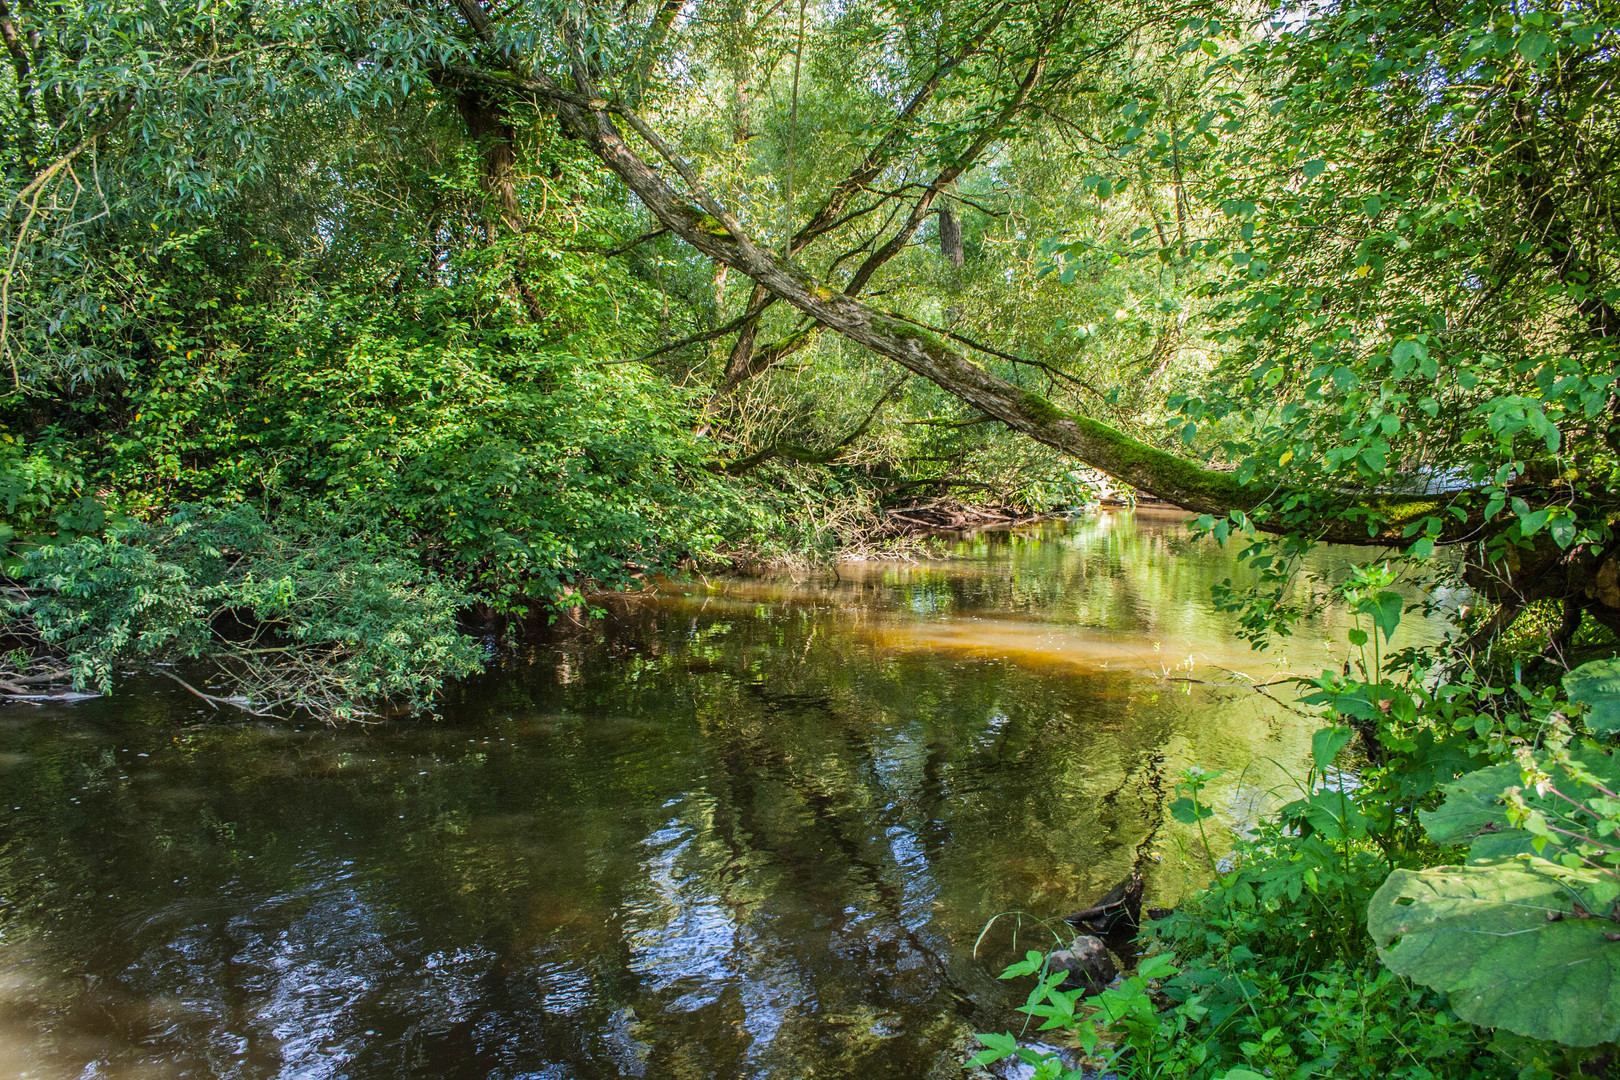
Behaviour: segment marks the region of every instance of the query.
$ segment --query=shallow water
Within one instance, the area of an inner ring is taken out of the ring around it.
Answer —
[[[39,1077],[957,1077],[975,1030],[1010,1028],[1024,988],[993,977],[1039,930],[1004,918],[973,952],[987,919],[1010,910],[1051,918],[1086,905],[1140,863],[1156,901],[1170,903],[1199,881],[1203,856],[1162,811],[1184,766],[1228,770],[1215,792],[1226,820],[1240,824],[1303,759],[1314,725],[1232,681],[1321,668],[1345,615],[1331,610],[1303,629],[1284,657],[1252,653],[1210,604],[1209,587],[1234,573],[1232,554],[1186,537],[1178,515],[1102,516],[965,542],[944,562],[844,566],[837,577],[699,582],[615,606],[604,623],[553,641],[458,692],[442,720],[334,732],[233,722],[169,688],[136,683],[114,698],[70,707],[0,709],[0,1075]],[[1343,561],[1326,552],[1315,568],[1329,574]]]

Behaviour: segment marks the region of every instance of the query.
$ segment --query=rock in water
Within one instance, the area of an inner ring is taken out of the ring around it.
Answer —
[[[1117,976],[1117,968],[1104,943],[1097,936],[1081,935],[1076,937],[1067,949],[1055,951],[1047,958],[1051,969],[1065,971],[1066,977],[1060,988],[1069,990],[1083,988],[1087,996],[1098,994]]]
[[[1131,876],[1117,885],[1093,906],[1066,917],[1066,921],[1100,935],[1128,940],[1134,937],[1139,926],[1144,884],[1141,874],[1133,872]]]

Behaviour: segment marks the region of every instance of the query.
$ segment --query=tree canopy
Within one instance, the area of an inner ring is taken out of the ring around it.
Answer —
[[[8,245],[0,292],[9,571],[25,590],[95,591],[42,553],[68,541],[153,544],[152,525],[250,502],[274,532],[319,528],[400,552],[464,610],[499,616],[560,604],[688,557],[815,546],[878,508],[956,492],[1041,509],[1081,502],[1098,473],[1196,512],[1219,537],[1246,533],[1262,584],[1240,602],[1256,635],[1287,628],[1297,554],[1319,540],[1378,545],[1417,562],[1460,551],[1469,582],[1494,604],[1487,637],[1535,603],[1620,626],[1620,585],[1611,545],[1616,454],[1613,121],[1614,13],[1603,4],[1353,2],[1304,12],[1074,0],[836,5],[738,0],[638,4],[6,2],[0,32],[10,63],[0,107]],[[239,596],[207,611],[252,608]]]

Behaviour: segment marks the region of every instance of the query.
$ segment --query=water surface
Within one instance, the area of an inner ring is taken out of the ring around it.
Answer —
[[[541,644],[457,693],[441,719],[336,731],[224,719],[173,688],[133,683],[113,698],[69,707],[0,709],[0,1075],[38,1077],[926,1078],[959,1076],[974,1030],[1009,1028],[1023,990],[993,977],[1039,931],[1004,919],[973,953],[987,919],[1011,910],[1048,918],[1082,907],[1138,865],[1165,904],[1200,882],[1204,856],[1162,813],[1184,766],[1229,770],[1219,791],[1225,817],[1239,820],[1303,758],[1314,724],[1233,683],[1232,671],[1260,681],[1289,666],[1318,671],[1345,616],[1329,609],[1278,657],[1253,654],[1210,604],[1209,586],[1235,574],[1231,554],[1186,537],[1178,515],[1106,515],[962,543],[947,560],[843,566],[837,576],[697,582],[614,606],[604,622]]]

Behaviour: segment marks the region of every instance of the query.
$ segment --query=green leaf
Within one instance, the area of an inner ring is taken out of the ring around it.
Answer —
[[[1551,519],[1549,526],[1550,534],[1560,549],[1567,549],[1573,542],[1578,532],[1577,524],[1573,518],[1565,514]]]
[[[1045,961],[1044,954],[1034,950],[1028,950],[1025,955],[1025,960],[1009,965],[998,977],[1002,979],[1008,979],[1020,977],[1032,974],[1041,968]]]
[[[1304,176],[1307,180],[1314,179],[1324,173],[1326,169],[1326,162],[1320,159],[1314,159],[1306,161],[1303,165],[1302,169]]]
[[[1406,339],[1396,343],[1391,352],[1391,362],[1397,367],[1409,361],[1421,360],[1428,357],[1427,347],[1422,342],[1412,339]]]
[[[1211,808],[1188,797],[1183,796],[1171,802],[1169,809],[1174,819],[1183,824],[1191,825],[1212,816],[1213,812]]]
[[[1377,628],[1382,631],[1387,643],[1401,620],[1404,608],[1404,600],[1399,594],[1392,591],[1382,591],[1361,602],[1360,609],[1371,616]]]
[[[1178,973],[1180,969],[1173,963],[1173,955],[1166,953],[1157,953],[1140,960],[1136,973],[1141,979],[1161,978]]]
[[[1575,1046],[1599,1045],[1620,1038],[1620,944],[1605,937],[1618,926],[1606,919],[1576,917],[1575,898],[1600,882],[1597,871],[1574,870],[1540,859],[1505,859],[1484,863],[1393,872],[1369,903],[1368,926],[1383,962],[1394,972],[1451,995],[1451,1008],[1467,1022]]]
[[[1552,39],[1548,33],[1537,31],[1522,36],[1518,39],[1517,46],[1518,51],[1525,60],[1533,64],[1552,47]]]
[[[975,1038],[987,1048],[974,1054],[970,1060],[971,1065],[982,1066],[990,1064],[1017,1053],[1018,1048],[1016,1038],[1009,1033],[1000,1034],[994,1033],[976,1033]]]
[[[1507,817],[1499,798],[1505,789],[1520,782],[1520,767],[1515,764],[1503,764],[1469,773],[1453,783],[1442,786],[1446,797],[1440,806],[1432,811],[1420,811],[1419,817],[1431,839],[1440,846],[1461,845],[1483,834],[1497,832],[1506,828]]]
[[[1334,726],[1321,729],[1314,733],[1312,741],[1312,757],[1318,771],[1324,771],[1351,740],[1354,730],[1347,726]]]
[[[1218,1080],[1270,1080],[1266,1076],[1245,1068],[1235,1068],[1222,1075]]]
[[[1278,814],[1286,820],[1308,823],[1312,830],[1334,840],[1365,836],[1369,819],[1357,809],[1344,793],[1327,789],[1321,789],[1311,794],[1308,798],[1295,801],[1282,808]]]
[[[1563,686],[1571,701],[1586,706],[1589,711],[1585,719],[1588,729],[1597,736],[1609,736],[1620,730],[1620,658],[1588,662],[1563,676]]]

